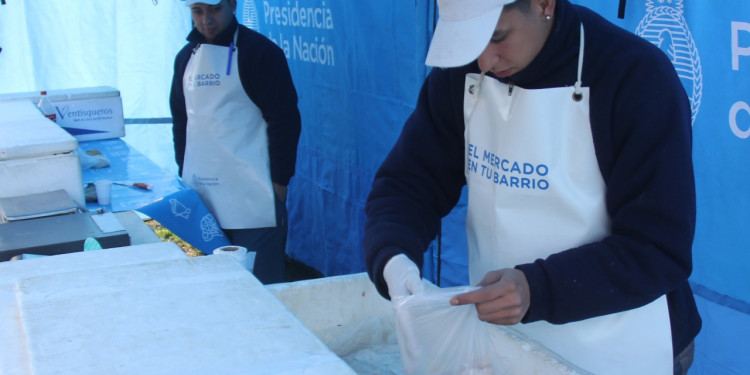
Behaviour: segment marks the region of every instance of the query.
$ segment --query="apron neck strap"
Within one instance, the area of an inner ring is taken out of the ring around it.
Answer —
[[[579,51],[577,73],[577,79],[575,83],[575,90],[572,98],[576,101],[582,100],[583,96],[581,88],[582,84],[582,73],[584,50],[584,30],[582,22],[580,28],[580,34]]]
[[[230,42],[228,56],[227,66],[226,75],[230,75],[231,71],[232,59],[233,54],[236,47],[237,38],[239,27],[238,28],[234,33],[234,37],[232,42]]]

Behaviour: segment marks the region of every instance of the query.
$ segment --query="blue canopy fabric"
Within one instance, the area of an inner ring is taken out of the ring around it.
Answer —
[[[283,49],[287,57],[299,97],[299,105],[303,118],[296,174],[289,186],[289,235],[288,252],[292,257],[316,268],[328,276],[362,271],[364,266],[360,245],[365,218],[363,208],[376,169],[396,139],[404,121],[414,107],[416,95],[427,72],[423,62],[431,30],[430,1],[385,0],[381,1],[245,1],[238,2],[237,15],[241,22],[268,37]]]

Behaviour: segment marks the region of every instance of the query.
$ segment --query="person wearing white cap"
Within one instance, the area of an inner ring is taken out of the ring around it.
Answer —
[[[600,374],[685,374],[692,361],[694,340],[702,325],[688,280],[692,270],[692,244],[696,218],[695,185],[691,154],[691,106],[670,59],[659,48],[609,22],[587,8],[562,0],[438,0],[439,18],[425,62],[434,68],[426,78],[414,109],[395,144],[376,173],[367,202],[363,249],[368,274],[382,296],[392,298],[422,292],[420,273],[424,251],[439,232],[441,218],[454,209],[465,187],[468,197],[466,224],[470,283],[482,288],[452,298],[453,305],[474,304],[481,321],[512,326],[589,372]]]
[[[294,173],[301,120],[297,104],[297,96],[284,52],[266,37],[238,23],[235,17],[236,0],[186,0],[185,5],[190,8],[194,28],[187,37],[188,42],[176,56],[170,98],[176,159],[183,182],[196,190],[232,244],[244,247],[256,253],[253,274],[265,284],[285,281],[285,250],[287,235],[287,210],[285,204],[288,184]]]

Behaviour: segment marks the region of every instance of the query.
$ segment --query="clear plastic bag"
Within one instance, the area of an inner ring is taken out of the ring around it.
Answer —
[[[409,375],[437,374],[464,375],[488,375],[503,374],[501,361],[492,339],[489,324],[478,319],[476,309],[473,304],[458,306],[450,306],[450,300],[453,296],[476,289],[476,287],[463,286],[439,289],[430,289],[418,294],[393,299],[396,318],[396,330],[405,373]]]

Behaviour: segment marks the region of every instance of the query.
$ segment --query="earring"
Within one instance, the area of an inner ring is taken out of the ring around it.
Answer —
[[[545,20],[550,21],[552,17],[549,15],[545,15]]]

